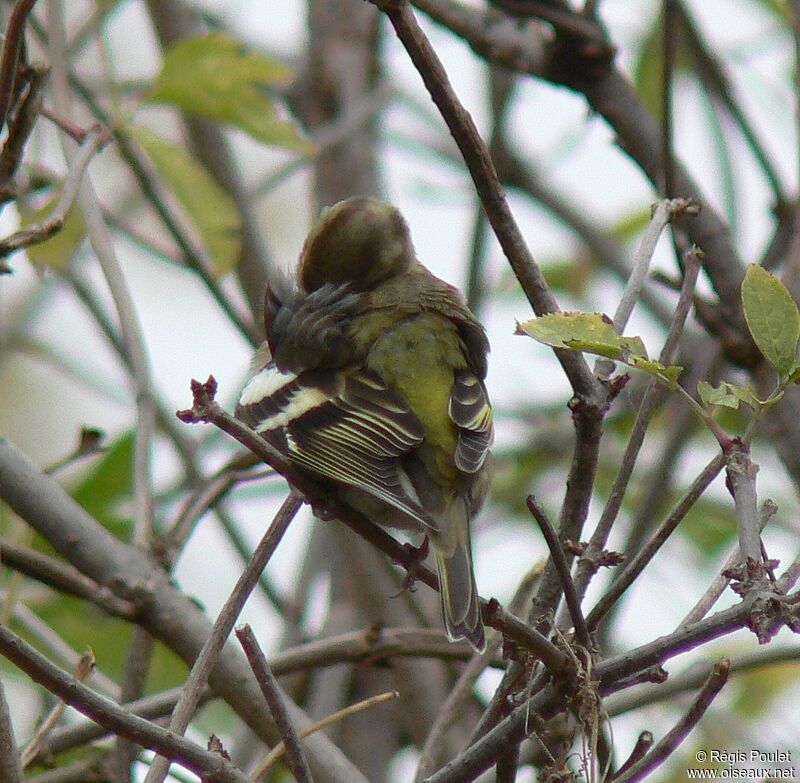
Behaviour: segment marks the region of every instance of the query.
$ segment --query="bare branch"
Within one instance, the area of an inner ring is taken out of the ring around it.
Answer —
[[[533,258],[511,212],[487,148],[480,136],[471,117],[459,100],[450,83],[441,61],[417,22],[413,11],[407,0],[374,0],[388,17],[443,117],[463,156],[489,220],[501,246],[534,312],[539,315],[559,310],[558,305]],[[577,395],[600,406],[605,396],[582,357],[572,351],[555,351]]]
[[[249,625],[246,624],[236,629],[235,633],[243,648],[272,714],[283,736],[283,741],[289,765],[297,783],[312,783],[313,779],[298,735],[292,723],[284,703],[284,698],[276,679]]]
[[[249,778],[218,754],[211,753],[178,735],[125,711],[54,665],[7,628],[0,624],[0,652],[29,676],[65,702],[110,731],[131,741],[164,755],[189,770],[218,783],[250,783]]]
[[[19,57],[23,42],[26,19],[35,4],[36,0],[18,0],[10,15],[4,38],[2,57],[0,61],[0,129],[4,125],[10,108],[17,72]]]
[[[81,183],[87,168],[94,156],[110,140],[110,134],[100,126],[95,126],[87,135],[71,163],[58,201],[47,219],[41,223],[19,230],[0,241],[0,259],[31,245],[43,242],[61,230],[68,214],[76,202]]]
[[[170,730],[182,734],[186,729],[195,711],[209,676],[237,619],[261,572],[266,566],[303,502],[293,491],[286,499],[256,548],[246,568],[238,580],[214,624],[212,631],[198,656],[184,685],[181,697],[173,711],[169,726]],[[144,783],[162,783],[168,773],[169,763],[156,758],[148,771]]]
[[[645,757],[631,766],[623,773],[614,778],[615,783],[638,783],[668,758],[697,724],[727,681],[730,668],[730,660],[722,657],[713,667],[703,687],[688,711],[684,716]]]

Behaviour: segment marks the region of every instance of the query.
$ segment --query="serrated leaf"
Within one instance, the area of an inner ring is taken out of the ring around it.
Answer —
[[[798,341],[800,337],[800,313],[791,295],[784,285],[772,273],[757,265],[751,265],[748,269],[742,285],[742,299],[745,317],[748,327],[757,346],[767,360],[781,376],[788,376],[795,366]]]
[[[44,242],[28,246],[25,250],[27,256],[34,265],[60,271],[65,270],[86,234],[80,210],[72,208],[67,214],[61,229]],[[17,202],[21,220],[21,227],[25,228],[45,221],[49,218],[61,195],[60,187],[45,203],[38,207],[33,208],[22,200]]]
[[[142,148],[185,210],[198,232],[213,264],[215,276],[221,277],[233,268],[238,261],[241,248],[241,217],[233,200],[216,182],[206,169],[180,146],[139,126],[133,126],[128,130]]]
[[[613,326],[606,316],[598,313],[551,313],[517,325],[517,332],[526,334],[536,340],[552,347],[565,348],[592,353],[618,360],[622,359],[624,347],[622,339],[614,330]]]
[[[205,35],[186,39],[172,47],[167,53],[150,95],[151,101],[171,104],[185,111],[233,125],[266,144],[287,148],[306,154],[313,152],[313,145],[301,136],[295,124],[280,117],[264,89],[269,86],[286,84],[291,78],[293,73],[280,62],[248,48],[234,38],[219,32],[212,32]]]

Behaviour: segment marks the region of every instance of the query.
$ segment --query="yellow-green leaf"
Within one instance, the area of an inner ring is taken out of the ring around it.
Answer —
[[[551,313],[517,325],[517,333],[523,333],[551,347],[572,349],[596,354],[618,360],[623,358],[623,342],[621,336],[616,333],[610,320],[604,315],[597,313]]]
[[[651,360],[639,355],[634,355],[626,358],[625,363],[634,368],[646,372],[651,375],[656,376],[666,382],[670,388],[674,390],[677,384],[678,379],[684,368],[677,365],[665,365],[655,360]]]
[[[697,388],[701,399],[707,406],[718,405],[734,409],[738,409],[741,401],[739,397],[731,391],[729,382],[722,382],[717,388],[705,381],[699,381]]]
[[[746,322],[756,344],[767,360],[781,376],[787,376],[795,366],[798,341],[800,337],[800,313],[791,295],[784,285],[772,273],[757,265],[751,265],[746,273],[742,286],[742,299]]]
[[[212,32],[205,35],[186,39],[172,47],[167,53],[150,95],[151,101],[171,104],[183,110],[235,126],[262,142],[308,154],[313,151],[313,145],[301,135],[295,124],[280,117],[266,92],[267,86],[284,85],[292,78],[292,72],[280,62],[248,48],[234,38],[219,32]]]
[[[221,277],[237,264],[241,247],[241,217],[232,198],[220,187],[206,169],[180,146],[137,125],[128,129],[145,152],[187,213],[198,232],[213,264],[215,274]]]
[[[29,259],[34,265],[60,271],[66,269],[71,259],[77,250],[85,235],[85,229],[79,210],[72,208],[67,214],[61,229],[44,242],[28,246],[25,251]],[[22,227],[26,228],[46,221],[58,202],[61,192],[60,188],[42,205],[34,209],[21,200],[18,204]]]

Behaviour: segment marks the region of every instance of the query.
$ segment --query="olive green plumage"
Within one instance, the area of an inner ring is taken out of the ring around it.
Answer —
[[[479,650],[485,646],[471,557],[469,523],[483,501],[488,482],[486,460],[493,436],[492,415],[484,384],[488,340],[458,291],[432,274],[416,258],[406,223],[395,207],[375,199],[353,198],[326,209],[304,244],[297,271],[297,288],[280,281],[268,291],[265,317],[271,360],[244,388],[236,414],[266,437],[300,467],[331,483],[339,498],[382,526],[426,533],[431,542],[440,578],[443,615],[449,638],[465,638]]]

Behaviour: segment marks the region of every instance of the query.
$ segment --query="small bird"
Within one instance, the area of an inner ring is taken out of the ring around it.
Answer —
[[[457,289],[438,278],[417,260],[406,222],[394,206],[373,198],[350,198],[325,210],[304,243],[298,263],[296,285],[281,277],[271,282],[266,295],[265,318],[267,342],[254,358],[256,372],[243,389],[235,415],[260,434],[296,466],[329,485],[336,498],[383,527],[427,535],[437,564],[444,627],[450,640],[466,638],[477,651],[486,648],[472,563],[469,523],[482,504],[488,487],[487,457],[493,441],[492,411],[484,383],[489,347],[487,336]]]

